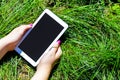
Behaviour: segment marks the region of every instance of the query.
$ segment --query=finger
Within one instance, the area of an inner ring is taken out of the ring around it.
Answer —
[[[51,51],[50,49],[51,53],[56,53],[60,45],[61,41],[59,40],[58,40],[51,49]]]
[[[24,33],[26,32],[31,28],[33,27],[30,25],[26,25],[26,27],[24,27],[24,31],[23,29]]]
[[[22,26],[18,27],[18,31],[19,30],[21,35],[23,35],[31,28],[33,27],[30,25],[20,25]]]
[[[19,27],[21,30],[21,31],[25,32],[31,28],[32,28],[32,27],[31,23],[30,25],[22,25]]]
[[[59,59],[62,54],[62,51],[60,47],[59,47],[57,52],[56,53],[55,57],[57,58],[55,59]]]
[[[54,44],[53,48],[58,48],[60,45],[61,41],[59,40]]]

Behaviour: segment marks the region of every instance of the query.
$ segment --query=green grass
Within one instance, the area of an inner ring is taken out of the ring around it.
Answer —
[[[54,0],[1,0],[0,3],[1,4],[0,9],[0,38],[4,37],[6,35],[14,28],[22,24],[28,24],[34,22],[44,9],[47,8],[51,9],[52,11],[66,22],[69,24],[69,28],[61,38],[62,42],[63,42],[61,46],[63,51],[63,54],[60,61],[57,64],[53,70],[50,77],[50,80],[120,80],[120,48],[120,16],[120,4],[118,3],[114,3],[109,0],[105,2],[104,0],[90,0],[90,2],[86,0]],[[35,71],[27,62],[14,52],[10,52],[0,62],[0,80],[28,80],[33,76]]]

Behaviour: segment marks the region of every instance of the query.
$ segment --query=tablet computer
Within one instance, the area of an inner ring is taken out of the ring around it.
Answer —
[[[47,54],[47,53],[54,44],[62,35],[66,30],[68,27],[68,25],[62,20],[53,13],[48,9],[45,9],[43,12],[33,24],[32,28],[24,35],[22,39],[16,47],[15,50],[16,51],[26,60],[33,66],[35,66],[33,67],[37,66],[40,60],[43,55]]]

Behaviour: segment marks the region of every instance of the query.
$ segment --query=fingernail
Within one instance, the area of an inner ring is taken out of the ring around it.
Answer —
[[[58,40],[57,43],[60,44],[61,42],[62,41]]]
[[[32,24],[28,24],[32,27],[34,25]]]

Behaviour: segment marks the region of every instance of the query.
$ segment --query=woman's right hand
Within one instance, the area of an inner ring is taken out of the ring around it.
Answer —
[[[37,71],[36,72],[32,78],[32,80],[48,80],[50,73],[55,64],[55,63],[60,57],[62,53],[62,51],[60,47],[60,41],[57,41],[54,46],[49,50],[51,51],[47,51],[49,52],[43,56],[40,61],[37,67]]]

